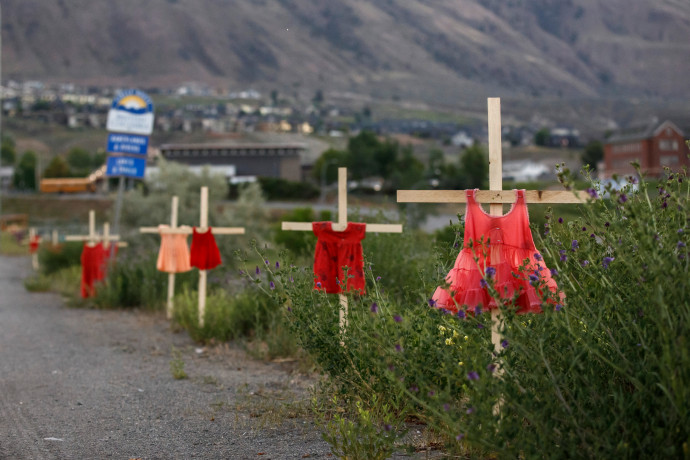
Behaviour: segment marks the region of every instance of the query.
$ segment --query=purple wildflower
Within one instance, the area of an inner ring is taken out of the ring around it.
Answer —
[[[448,412],[450,409],[450,405],[446,403],[442,405],[444,406],[443,407],[444,411]]]
[[[581,265],[584,267],[588,266],[590,262],[589,261],[585,259],[585,261],[584,259],[581,263]]]
[[[244,270],[239,270],[239,274],[242,275],[246,274],[245,273]]]
[[[594,199],[598,198],[598,194],[596,190],[593,188],[587,188],[586,190],[589,195]]]
[[[474,371],[470,371],[467,375],[467,378],[472,381],[476,381],[480,378],[478,373]]]
[[[466,410],[466,414],[470,415],[471,414],[475,412],[475,408],[474,407],[470,407]]]
[[[395,315],[393,318],[395,322],[399,323],[403,321],[402,317],[399,315]]]
[[[553,277],[559,276],[558,275],[558,270],[556,269],[550,269],[551,275]]]
[[[665,199],[662,203],[661,207],[663,208],[661,209],[666,209],[668,206],[667,200],[666,202]]]
[[[276,269],[279,269],[280,267],[280,265],[278,261],[276,261],[275,266]]]
[[[293,276],[290,276],[290,282],[293,283],[294,283],[294,279]]]
[[[477,326],[479,329],[483,329],[485,326],[483,324],[479,323],[478,322]]]
[[[535,253],[534,255],[534,259],[538,261],[542,261],[543,259],[543,258],[540,253]]]
[[[608,221],[604,223],[605,227],[609,227],[610,225],[610,224]]]
[[[268,259],[264,259],[266,260],[264,261],[266,265],[269,265],[269,260]]]
[[[322,286],[321,282],[317,282],[316,284],[317,288],[321,288]]]
[[[384,430],[387,431],[387,432],[392,430],[392,426],[390,424],[386,424],[385,426],[384,424]]]
[[[678,241],[677,246],[678,249],[683,248],[687,247],[685,246],[687,245],[683,242],[682,241]]]
[[[269,285],[270,289],[273,290],[275,289],[275,285],[273,281],[271,281]]]
[[[411,386],[409,390],[412,392],[419,392],[419,388],[415,385],[414,385],[412,386]]]
[[[396,344],[395,347],[396,351],[401,352],[402,352],[402,348],[400,344]]]
[[[464,310],[460,309],[457,313],[458,318],[464,319],[466,316],[466,314]]]
[[[479,316],[480,315],[482,314],[482,310],[481,305],[477,305],[475,308],[475,315]]]
[[[626,194],[622,193],[619,197],[618,201],[622,204],[623,203],[625,203],[628,199]]]
[[[563,222],[563,218],[561,217],[558,218],[558,223],[562,224]]]
[[[429,299],[428,302],[428,304],[430,307],[434,307],[436,305],[436,301],[433,299]]]
[[[682,234],[684,231],[683,227],[682,229],[681,227],[677,232],[678,234]]]
[[[564,262],[568,260],[567,259],[566,250],[564,249],[559,251],[560,255],[560,261]]]
[[[261,272],[257,264],[255,271],[256,275],[260,275]]]
[[[370,311],[373,313],[378,313],[378,306],[376,302],[373,302],[370,308]]]
[[[529,281],[530,285],[535,286],[537,283],[538,285],[539,278],[537,274],[530,274],[529,277]]]
[[[492,363],[487,366],[487,370],[491,373],[494,373],[496,369],[497,365]]]
[[[583,226],[582,229],[582,231],[586,231],[587,229],[587,227]]]
[[[288,312],[292,312],[292,311],[291,307],[287,307]]]
[[[563,306],[560,304],[556,304],[555,308],[555,312],[556,311],[558,312],[562,310]]]
[[[380,281],[381,280],[381,276],[377,276],[376,279],[376,281]]]
[[[485,274],[488,279],[492,279],[495,275],[496,273],[496,269],[493,267],[487,267],[485,273]]]
[[[433,397],[435,394],[435,392],[433,391],[429,391],[428,394],[429,397]]]
[[[602,261],[602,265],[604,269],[608,269],[611,262],[615,260],[615,258],[609,257],[604,257]]]
[[[577,240],[573,240],[571,244],[571,249],[574,251],[579,248],[579,244]]]
[[[461,433],[457,435],[456,438],[457,441],[461,441],[465,436],[465,435]]]
[[[480,287],[483,288],[487,288],[488,284],[486,280],[484,279],[480,279]]]

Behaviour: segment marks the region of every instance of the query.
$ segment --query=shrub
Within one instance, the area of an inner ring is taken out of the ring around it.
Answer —
[[[42,272],[46,275],[51,275],[62,269],[69,267],[78,266],[81,264],[81,255],[83,248],[83,243],[73,242],[68,242],[57,246],[45,245],[41,246],[39,253],[39,264]]]

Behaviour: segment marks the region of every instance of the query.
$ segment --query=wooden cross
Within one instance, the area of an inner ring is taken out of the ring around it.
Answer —
[[[171,214],[171,228],[167,229],[161,229],[157,227],[145,227],[139,229],[141,233],[189,234],[194,231],[188,226],[177,227],[177,197],[173,197],[173,210]],[[198,299],[198,319],[200,328],[204,326],[207,284],[207,270],[199,270]],[[208,187],[202,187],[200,201],[200,224],[197,228],[197,233],[204,233],[209,230],[208,225]],[[213,227],[212,231],[213,235],[237,235],[246,233],[244,227]],[[174,291],[174,277],[171,285],[169,282],[168,291],[169,300],[171,297],[171,290]],[[172,303],[170,303],[168,308],[172,308]],[[171,309],[169,315],[173,314]]]
[[[502,182],[502,154],[501,129],[500,98],[488,98],[489,162],[489,190],[476,192],[476,201],[480,203],[490,203],[490,214],[498,216],[503,215],[503,204],[515,202],[515,193],[511,191],[503,191]],[[466,192],[461,190],[397,190],[397,202],[448,203],[466,203]],[[586,202],[582,193],[567,191],[553,191],[531,190],[525,192],[525,202],[530,203],[566,203],[577,204]],[[502,338],[500,334],[500,313],[499,309],[492,309],[492,342],[496,351],[500,352]]]
[[[174,231],[178,229],[178,212],[179,200],[177,196],[173,196],[171,206],[171,214],[170,227],[166,229],[156,228],[155,232],[151,232],[154,228],[148,227],[141,228],[140,232],[144,233],[174,233]],[[166,315],[168,319],[172,319],[174,308],[173,297],[174,299],[175,281],[175,273],[168,273],[168,287],[166,307]]]
[[[38,270],[39,268],[38,251],[31,253],[32,257],[32,267],[34,270]],[[29,230],[29,242],[30,246],[31,244],[37,236],[36,228],[32,226]],[[40,242],[40,237],[38,237],[39,239],[38,241]]]
[[[347,168],[341,167],[338,170],[338,222],[332,224],[333,231],[343,231],[348,227],[347,210]],[[402,233],[402,225],[398,224],[372,224],[366,223],[366,232],[385,233]],[[346,295],[341,293],[339,296],[340,307],[339,322],[341,330],[344,332],[347,325],[348,303]],[[293,231],[313,231],[312,223],[304,222],[282,222],[282,230]]]
[[[51,240],[52,242],[52,246],[54,247],[58,246],[59,242],[59,238],[58,231],[57,229],[53,229],[52,232],[52,236]]]
[[[109,224],[104,224],[104,230],[108,230],[108,234],[99,235],[96,230],[95,217],[95,210],[89,210],[89,231],[88,235],[65,235],[65,241],[84,241],[89,247],[93,247],[99,242],[103,242],[108,245],[111,241],[115,241],[119,242],[121,236],[117,235],[109,235]]]

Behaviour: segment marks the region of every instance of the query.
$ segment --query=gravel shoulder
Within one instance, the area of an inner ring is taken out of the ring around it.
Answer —
[[[55,294],[36,294],[25,291],[23,280],[30,272],[29,259],[0,256],[0,458],[15,459],[139,458],[144,459],[250,459],[328,458],[330,450],[313,423],[306,417],[310,388],[316,380],[291,371],[287,364],[254,361],[239,348],[227,346],[200,349],[185,333],[172,331],[163,315],[128,311],[105,311],[70,309]],[[189,378],[179,380],[173,378],[169,364],[175,359],[175,349]]]

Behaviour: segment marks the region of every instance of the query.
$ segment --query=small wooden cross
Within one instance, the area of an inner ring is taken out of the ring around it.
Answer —
[[[89,247],[93,247],[99,242],[103,242],[108,245],[112,241],[120,241],[120,235],[110,235],[109,233],[106,235],[99,235],[96,230],[95,217],[95,210],[89,210],[89,235],[65,235],[65,241],[84,241]]]
[[[489,159],[489,190],[476,192],[476,201],[480,203],[490,203],[490,214],[498,216],[503,215],[503,204],[515,202],[515,193],[511,191],[503,191],[502,182],[502,155],[501,132],[500,98],[488,98]],[[466,203],[466,196],[465,191],[459,190],[397,190],[397,202],[450,203]],[[583,193],[567,191],[552,191],[532,190],[525,192],[525,202],[530,203],[568,203],[577,204],[586,202]],[[500,351],[502,338],[500,334],[500,313],[499,309],[492,309],[492,341],[496,351]]]
[[[157,227],[143,227],[139,229],[141,233],[189,234],[194,231],[188,226],[177,227],[177,197],[173,197],[173,209],[171,215],[171,228],[167,229],[161,229]],[[198,319],[200,328],[204,326],[207,284],[207,270],[199,270],[198,299]],[[200,201],[200,224],[197,228],[197,233],[204,233],[209,230],[208,225],[208,187],[202,187]],[[213,227],[212,231],[213,235],[237,235],[246,233],[244,227]],[[174,277],[171,285],[169,282],[168,296],[170,300],[171,290],[174,291]],[[168,308],[172,308],[171,300]],[[170,310],[169,315],[172,316],[172,310]]]
[[[30,246],[31,244],[37,237],[39,242],[40,242],[40,236],[37,236],[36,228],[32,226],[29,230],[29,242]],[[32,267],[34,270],[38,270],[39,268],[38,252],[34,252],[30,255],[32,255]]]
[[[333,231],[343,231],[348,227],[347,210],[347,168],[339,167],[338,170],[338,222],[332,224]],[[383,233],[402,233],[402,225],[398,224],[372,224],[366,223],[366,232]],[[339,318],[340,329],[344,332],[347,325],[348,303],[346,295],[341,293],[339,296],[339,300],[341,307]],[[302,222],[282,222],[282,230],[293,231],[313,231],[312,223]]]

